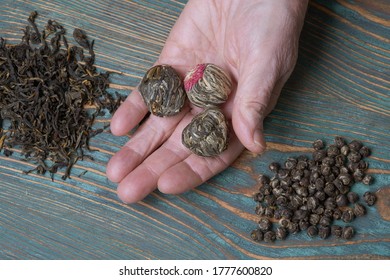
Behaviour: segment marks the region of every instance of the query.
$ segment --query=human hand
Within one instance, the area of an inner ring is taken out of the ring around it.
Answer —
[[[266,146],[263,133],[263,120],[274,107],[281,90],[293,70],[296,61],[299,36],[302,26],[308,0],[258,0],[254,1],[238,0],[211,1],[207,0],[190,0],[187,4],[171,32],[156,64],[167,64],[173,66],[183,79],[186,72],[199,63],[214,63],[229,72],[234,82],[233,90],[228,100],[222,107],[224,114],[232,123],[228,148],[220,156],[204,158],[193,154],[181,144],[181,134],[184,128],[201,109],[190,105],[185,106],[179,114],[172,117],[163,118],[152,115],[141,125],[121,150],[112,157],[107,166],[107,175],[110,180],[118,183],[118,196],[124,203],[132,203],[141,200],[157,188],[164,193],[177,194],[191,189],[201,184],[226,168],[238,157],[245,147],[253,153],[263,152]],[[147,113],[147,108],[136,89],[128,97],[113,116],[110,129],[114,135],[124,135],[137,126]]]

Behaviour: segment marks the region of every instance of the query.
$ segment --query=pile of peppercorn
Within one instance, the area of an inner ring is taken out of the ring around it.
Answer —
[[[349,225],[355,218],[366,214],[366,206],[359,201],[359,195],[350,189],[355,182],[361,182],[367,185],[371,184],[373,180],[372,176],[364,174],[369,164],[362,159],[370,155],[370,150],[359,141],[354,140],[347,144],[342,137],[336,136],[333,144],[326,147],[322,140],[316,140],[313,144],[314,151],[311,160],[302,155],[296,158],[288,158],[282,166],[275,162],[270,164],[269,168],[275,175],[271,178],[261,174],[258,179],[260,187],[254,195],[254,199],[257,204],[255,211],[260,218],[257,229],[251,231],[251,238],[256,241],[272,242],[276,240],[284,240],[288,234],[295,234],[301,231],[305,231],[309,237],[319,236],[322,240],[332,235],[338,238],[351,239],[356,231]],[[366,205],[371,206],[375,203],[376,197],[374,193],[367,191],[363,196]],[[336,220],[341,220],[347,225],[341,226],[332,223]],[[274,222],[279,224],[273,229]]]

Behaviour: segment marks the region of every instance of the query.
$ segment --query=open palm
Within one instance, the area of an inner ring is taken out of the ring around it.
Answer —
[[[221,1],[199,0],[190,0],[173,28],[156,64],[168,64],[174,67],[182,77],[195,65],[201,63],[214,63],[229,72],[233,79],[235,85],[228,101],[222,107],[226,117],[232,124],[228,149],[218,156],[210,158],[201,157],[193,154],[181,144],[181,134],[184,128],[201,109],[190,105],[184,108],[181,113],[172,117],[163,118],[152,115],[140,126],[130,140],[109,162],[107,168],[107,175],[110,180],[118,183],[118,196],[126,203],[136,202],[142,199],[158,187],[160,191],[167,193],[180,193],[196,187],[229,166],[239,155],[245,147],[256,154],[266,149],[262,129],[263,119],[274,107],[280,91],[292,71],[296,60],[298,40],[307,3],[298,0],[266,1],[225,0]],[[138,91],[133,91],[115,114],[111,123],[111,131],[116,135],[124,135],[137,126],[147,113],[147,108]]]

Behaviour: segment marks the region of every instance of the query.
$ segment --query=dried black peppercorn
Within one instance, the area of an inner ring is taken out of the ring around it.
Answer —
[[[344,146],[345,144],[345,139],[339,136],[336,136],[334,139],[334,143],[336,147],[340,148]]]
[[[324,148],[325,147],[324,142],[320,139],[318,139],[314,141],[313,144],[312,143],[314,149],[316,150],[320,150]]]
[[[363,180],[365,174],[364,174],[363,170],[357,169],[355,169],[353,173],[353,177],[355,181],[359,182]]]
[[[348,162],[347,165],[348,170],[352,173],[357,169],[358,169],[358,163]]]
[[[262,205],[257,205],[255,209],[255,213],[260,216],[264,215],[265,211],[265,207]]]
[[[300,220],[298,224],[299,224],[299,229],[302,231],[306,230],[310,225],[311,224],[307,221],[309,220]]]
[[[287,236],[288,232],[287,232],[286,228],[282,227],[278,227],[275,232],[276,238],[278,240],[285,240]]]
[[[284,207],[287,206],[288,200],[285,196],[279,196],[276,200],[276,205],[280,207]]]
[[[362,183],[368,185],[370,185],[373,181],[373,179],[371,175],[365,175],[362,180]]]
[[[307,207],[309,210],[313,210],[317,208],[319,204],[319,199],[316,197],[312,196],[307,198]]]
[[[295,189],[296,194],[303,197],[307,197],[308,195],[308,191],[307,187],[299,186],[301,187],[299,187]]]
[[[272,193],[272,189],[270,185],[266,184],[268,185],[263,185],[265,186],[258,191],[260,191],[266,196],[270,195]]]
[[[331,228],[331,234],[337,238],[338,238],[342,237],[343,229],[341,226],[337,225],[332,225]]]
[[[299,232],[300,230],[299,228],[299,224],[295,222],[290,222],[287,228],[288,232],[292,234],[295,234]]]
[[[355,232],[354,231],[353,227],[349,226],[347,226],[343,228],[342,233],[342,238],[347,239],[351,239],[354,235]]]
[[[312,225],[317,225],[319,223],[320,219],[320,215],[318,214],[313,213],[313,215],[312,213],[309,217],[309,223]]]
[[[312,211],[314,214],[322,215],[324,213],[325,209],[323,205],[319,205],[317,208]]]
[[[331,169],[330,174],[326,176],[324,176],[325,180],[328,182],[333,182],[336,178],[335,174],[333,174],[333,170],[332,169],[335,167],[331,167]]]
[[[347,206],[349,202],[347,196],[344,194],[339,194],[336,198],[336,203],[338,207],[340,207]]]
[[[325,200],[324,204],[325,208],[330,209],[335,209],[337,206],[336,201],[334,197],[329,197]]]
[[[339,173],[340,176],[343,175],[350,173],[349,172],[348,168],[344,166],[341,166],[339,169],[340,172]],[[346,185],[348,185],[347,183]]]
[[[313,226],[309,226],[306,231],[308,236],[311,237],[317,236],[318,234],[318,228],[316,226],[312,225]]]
[[[254,201],[257,202],[262,202],[264,198],[264,194],[263,194],[259,192],[260,193],[255,193],[253,196]]]
[[[360,203],[356,202],[358,203],[355,203],[353,210],[354,214],[358,217],[363,216],[366,214],[366,210],[365,206]]]
[[[316,150],[315,152],[314,150],[312,157],[313,155],[313,160],[317,162],[319,161],[323,161],[321,160],[326,157],[326,151],[324,150]]]
[[[325,186],[324,191],[326,194],[327,195],[331,197],[335,197],[337,195],[335,186],[331,182],[327,182]]]
[[[264,241],[269,243],[270,242],[274,242],[276,238],[276,235],[274,231],[266,231],[268,232],[264,233]]]
[[[282,218],[281,213],[282,210],[279,208],[278,208],[274,210],[274,214],[273,218],[278,220]]]
[[[303,205],[303,200],[301,196],[295,194],[291,196],[290,195],[290,199],[289,208],[292,209],[296,209]]]
[[[320,219],[319,224],[322,226],[329,226],[331,224],[332,220],[331,218],[326,216],[322,216]]]
[[[366,161],[362,160],[360,160],[357,164],[357,168],[361,170],[366,171],[368,168],[368,163]]]
[[[339,148],[335,145],[330,145],[329,147],[328,145],[327,153],[328,157],[334,157],[340,154],[340,152]]]
[[[272,162],[269,166],[269,168],[272,172],[277,173],[279,171],[280,167],[280,165],[276,162]]]
[[[349,146],[345,145],[340,148],[340,153],[345,156],[347,156],[349,154],[350,150]]]
[[[322,162],[322,166],[327,166],[331,167],[335,165],[335,158],[333,157],[328,156],[324,158],[323,158]]]
[[[325,209],[323,214],[324,216],[332,219],[333,221],[333,214],[334,210],[337,210],[335,209]]]
[[[325,182],[323,178],[321,176],[319,179],[318,177],[315,181],[315,184],[316,188],[318,191],[322,191],[323,190],[325,186]]]
[[[349,209],[344,210],[342,213],[341,219],[346,223],[349,223],[353,221],[355,217],[355,215],[352,209],[348,208]]]
[[[275,178],[271,180],[270,183],[271,188],[277,188],[275,187],[279,186],[280,181],[278,180],[280,179]]]
[[[317,191],[314,196],[320,201],[324,201],[326,199],[327,195],[326,196],[325,192],[321,191]]]
[[[349,145],[348,145],[351,151],[359,151],[361,149],[362,145],[362,143],[356,140],[354,140],[350,142]]]
[[[290,209],[282,209],[281,214],[282,218],[291,219],[293,216],[293,211]]]
[[[278,178],[282,179],[286,178],[289,174],[289,170],[285,169],[279,169],[277,173],[278,177]]]
[[[265,196],[263,202],[264,200],[265,205],[269,207],[270,206],[275,206],[276,199],[274,195],[270,194]]]
[[[322,165],[321,168],[321,173],[322,175],[327,176],[331,174],[331,167],[327,165]]]
[[[293,221],[299,221],[307,218],[309,214],[309,211],[301,209],[299,209],[294,212]]]
[[[351,151],[348,155],[347,157],[350,162],[355,163],[359,162],[361,160],[361,156],[358,152],[354,151]]]
[[[353,204],[354,203],[358,201],[359,199],[359,195],[357,193],[353,192],[348,192],[347,195],[348,201]]]
[[[295,168],[297,164],[297,160],[294,158],[289,158],[285,161],[285,165],[284,163],[286,169],[291,169]]]
[[[308,187],[308,189],[309,197],[313,196],[317,191],[316,187],[312,184],[311,183]]]
[[[287,187],[291,185],[292,181],[290,177],[287,177],[287,178],[280,180],[280,186],[283,188]]]
[[[329,226],[320,226],[318,230],[318,235],[321,239],[325,239],[329,237],[331,230]]]
[[[340,190],[341,189],[342,189],[344,185],[340,179],[338,178],[337,178],[333,180],[333,183],[336,188]]]
[[[282,217],[279,221],[279,224],[281,227],[288,228],[289,225],[291,221],[289,219],[285,218]]]
[[[299,170],[305,170],[308,166],[308,162],[306,161],[301,160],[297,162],[296,168]]]
[[[259,229],[254,229],[256,230],[252,230],[251,235],[252,240],[256,241],[258,242],[263,240],[263,232]]]
[[[351,184],[352,180],[352,178],[350,174],[346,173],[341,173],[338,177],[338,178],[343,184],[343,185],[347,186]]]
[[[335,159],[335,165],[338,167],[343,167],[343,166],[345,162],[345,156],[341,154],[340,154],[336,156]],[[340,173],[340,172],[341,171],[337,172]]]
[[[364,146],[359,150],[360,155],[363,157],[368,157],[370,154],[370,149],[368,147]]]
[[[334,144],[326,148],[322,141],[313,142],[314,151],[312,160],[300,155],[298,158],[289,157],[284,163],[284,168],[280,168],[279,163],[272,163],[270,168],[276,175],[258,191],[264,195],[255,195],[254,199],[264,208],[256,208],[257,213],[279,221],[279,228],[269,235],[275,234],[277,240],[283,240],[287,233],[296,233],[302,230],[306,230],[307,234],[312,237],[318,235],[322,238],[326,238],[331,234],[337,238],[342,237],[346,239],[353,237],[354,229],[350,227],[343,228],[332,224],[334,220],[342,219],[346,223],[352,222],[354,218],[366,214],[366,208],[356,201],[360,198],[356,193],[350,191],[355,181],[361,181],[368,184],[373,180],[370,175],[363,174],[368,167],[367,163],[361,159],[370,152],[356,140],[347,145],[342,137],[336,137]],[[366,192],[364,199],[369,204],[375,203],[375,197],[374,193]],[[271,228],[265,227],[263,231],[272,232]],[[352,208],[347,207],[349,203],[353,204]]]
[[[274,214],[274,209],[271,207],[267,207],[265,210],[265,211],[264,215],[269,218],[273,218]]]
[[[334,220],[338,220],[341,219],[342,213],[343,212],[339,209],[335,209],[333,212],[333,218]]]
[[[271,179],[267,176],[262,174],[262,176],[261,174],[258,178],[258,181],[261,187],[267,184],[269,184],[270,180]]]
[[[374,205],[376,201],[376,195],[373,193],[368,191],[364,193],[363,198],[367,205],[370,206]]]
[[[271,221],[270,220],[266,218],[262,218],[258,223],[259,229],[264,232],[265,232],[271,229],[272,225]]]
[[[338,185],[337,191],[335,192],[339,192],[335,194],[338,195],[339,193],[343,194],[347,194],[350,190],[350,186],[344,185]]]

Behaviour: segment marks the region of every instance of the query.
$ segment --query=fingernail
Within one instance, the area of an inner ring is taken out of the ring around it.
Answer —
[[[259,128],[257,128],[254,133],[254,144],[258,147],[259,151],[260,152],[264,150],[265,150],[266,146],[262,132]]]

